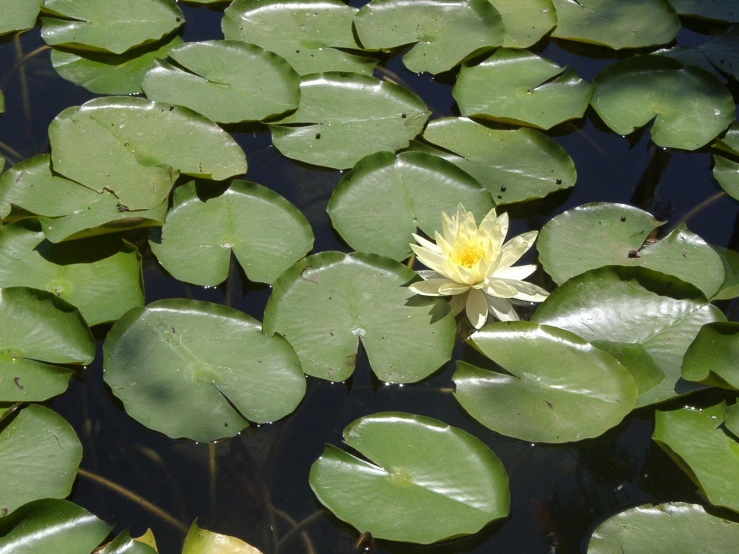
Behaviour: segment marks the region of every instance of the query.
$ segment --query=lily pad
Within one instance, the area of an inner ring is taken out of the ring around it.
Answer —
[[[725,279],[719,290],[714,296],[713,300],[724,300],[739,297],[739,253],[735,251],[713,245],[712,247],[717,253],[721,259],[724,265]]]
[[[182,554],[263,554],[259,550],[255,548],[235,537],[212,532],[198,527],[195,520],[187,533],[183,547]]]
[[[653,439],[691,478],[703,491],[711,504],[728,508],[739,513],[739,443],[723,430],[725,402],[708,408],[700,409],[687,408],[668,412],[657,411]]]
[[[739,80],[739,25],[733,25],[723,33],[697,46],[696,49],[703,53],[711,62],[714,65],[724,73],[731,76],[736,80]],[[737,20],[739,23],[739,7],[736,7]]]
[[[509,515],[508,477],[501,462],[489,448],[472,435],[435,419],[397,412],[385,412],[360,418],[345,428],[343,434],[345,444],[364,458],[358,457],[327,444],[324,452],[311,468],[310,485],[319,500],[337,516],[362,532],[371,531],[373,538],[428,544],[452,537],[476,533],[490,522]],[[433,522],[432,526],[418,522]]]
[[[439,118],[428,123],[423,135],[424,139],[455,154],[433,149],[434,153],[453,163],[477,179],[491,194],[496,204],[501,205],[541,198],[553,192],[571,187],[576,183],[576,171],[574,163],[565,150],[542,132],[527,128],[511,130],[492,129],[466,118]]]
[[[733,434],[735,438],[739,438],[739,404],[736,403],[730,406],[726,406],[724,409],[724,416],[725,420],[724,423],[727,429]]]
[[[676,60],[662,56],[641,56],[623,60],[608,66],[597,75],[594,82],[595,86],[591,103],[606,125],[615,132],[625,136],[655,119],[651,131],[652,139],[658,146],[694,150],[704,146],[729,126],[734,120],[735,108],[732,96],[719,80],[711,74],[693,66],[685,67]]]
[[[739,122],[735,122],[730,125],[728,130],[724,136],[716,141],[712,146],[715,148],[736,156],[739,156]]]
[[[238,41],[206,41],[185,44],[169,51],[168,55],[178,66],[162,61],[155,61],[153,68],[149,70],[141,85],[147,96],[152,100],[185,106],[219,123],[233,123],[262,120],[297,108],[300,95],[300,77],[284,59],[257,46]]]
[[[50,409],[36,405],[28,405],[0,432],[0,457],[3,462],[0,466],[0,479],[4,483],[0,495],[0,514],[8,514],[24,504],[43,498],[63,498],[70,494],[82,456],[82,446],[73,429],[63,418]],[[2,539],[0,537],[0,552],[3,552]]]
[[[297,352],[304,372],[313,376],[332,381],[343,381],[351,376],[356,364],[357,349],[361,340],[374,373],[383,381],[397,383],[416,382],[430,375],[451,357],[455,331],[454,319],[446,301],[417,297],[406,285],[416,278],[416,274],[400,263],[376,255],[361,253],[322,252],[299,261],[276,281],[265,311],[264,328],[267,335],[278,333],[287,339]]]
[[[11,32],[29,29],[34,26],[42,4],[45,0],[24,0],[20,2],[17,0],[0,0],[0,35]]]
[[[557,26],[552,34],[553,37],[606,46],[614,49],[633,48],[640,48],[670,43],[675,38],[680,27],[680,21],[667,0],[628,0],[624,1],[600,0],[553,0],[556,9],[558,21]]]
[[[286,416],[296,408],[305,393],[305,378],[294,350],[282,337],[269,337],[262,334],[261,324],[246,314],[225,306],[190,300],[170,299],[154,302],[146,307],[132,309],[116,322],[108,334],[104,347],[105,382],[123,403],[129,415],[144,425],[174,438],[184,437],[199,441],[210,441],[237,435],[251,421],[258,423],[271,422]]]
[[[137,540],[131,538],[128,531],[125,531],[120,534],[100,551],[99,554],[156,554],[157,550]]]
[[[403,57],[403,63],[409,70],[417,73],[426,72],[434,74],[448,71],[468,57],[502,45],[504,33],[503,22],[499,13],[488,0],[447,0],[443,2],[408,2],[404,0],[373,0],[358,11],[354,21],[360,41],[366,49],[390,49],[410,44],[414,45]]]
[[[150,240],[150,246],[162,265],[177,279],[204,286],[214,286],[227,279],[232,250],[251,281],[273,283],[281,273],[306,254],[313,247],[313,235],[310,225],[300,211],[278,194],[260,185],[243,181],[234,181],[221,196],[200,198],[208,188],[192,182],[175,190],[172,209],[161,232],[161,239]]]
[[[339,0],[324,0],[320,2],[307,2],[303,0],[234,0],[226,10],[221,24],[225,39],[244,41],[274,52],[286,60],[301,75],[331,71],[342,71],[371,75],[377,61],[346,52],[342,49],[362,49],[354,36],[353,22],[357,9],[348,6]]]
[[[638,398],[637,407],[660,402],[697,390],[700,386],[680,378],[683,356],[704,324],[726,319],[720,310],[708,303],[697,289],[682,287],[673,278],[642,268],[605,267],[587,272],[572,278],[558,288],[539,306],[532,319],[536,323],[553,326],[573,332],[591,343],[598,341],[626,344],[640,344],[665,374],[664,381]],[[676,294],[675,299],[667,294]]]
[[[557,15],[552,0],[488,0],[495,7],[502,17],[505,30],[503,46],[511,48],[527,48],[534,45],[557,25]]]
[[[366,155],[385,150],[394,151],[408,146],[410,140],[420,133],[429,115],[429,111],[420,98],[401,86],[365,75],[331,72],[304,77],[301,86],[300,106],[296,112],[270,126],[275,147],[286,156],[307,163],[339,169],[349,168]]]
[[[166,199],[178,172],[207,179],[220,180],[246,172],[246,161],[243,151],[231,137],[210,120],[188,109],[131,97],[111,97],[91,100],[83,105],[66,109],[53,120],[49,129],[54,170],[100,193],[106,190],[114,193],[124,208],[135,210],[156,208]]]
[[[706,552],[732,552],[739,540],[739,524],[708,514],[701,505],[674,502],[657,505],[644,505],[626,510],[608,519],[595,530],[589,542],[587,554],[652,554],[656,552],[689,553]]]
[[[469,342],[504,371],[488,371],[460,361],[453,378],[456,386],[455,397],[470,415],[487,427],[501,434],[530,442],[562,443],[596,437],[618,424],[634,407],[638,394],[637,386],[629,371],[613,357],[570,332],[529,322],[499,322],[485,327],[471,336]]]
[[[25,220],[0,228],[0,287],[26,286],[48,291],[76,306],[90,326],[117,319],[132,307],[143,305],[144,297],[141,279],[141,257],[135,246],[115,236],[94,237],[55,245],[45,241],[43,233],[35,226],[32,220]]]
[[[724,22],[739,23],[739,7],[734,0],[668,0],[671,4],[680,15]]]
[[[8,516],[0,519],[0,554],[38,554],[42,552],[52,552],[56,554],[78,554],[92,552],[109,533],[111,527],[84,509],[68,501],[56,499],[43,499],[26,504]]]
[[[567,71],[556,63],[524,50],[501,48],[476,66],[463,65],[453,89],[453,94],[463,116],[484,117],[507,123],[527,125],[547,129],[565,121],[582,117],[589,103],[592,91],[592,85],[578,77],[575,70]]]
[[[605,341],[595,341],[592,345],[609,353],[625,367],[630,372],[636,383],[640,395],[653,388],[659,384],[665,378],[665,374],[654,361],[641,344],[616,343]]]
[[[453,164],[439,157],[421,152],[409,152],[397,155],[390,152],[380,152],[366,157],[359,161],[348,175],[343,177],[330,199],[327,209],[333,225],[351,247],[358,251],[376,253],[399,261],[411,255],[412,234],[419,229],[431,237],[438,227],[441,212],[453,213],[460,203],[470,207],[478,222],[493,208],[490,194],[472,177]]]
[[[739,358],[739,323],[731,322],[720,322],[704,325],[686,353],[683,361],[682,376],[690,381],[705,382],[710,384],[739,389],[739,366],[737,362]]]
[[[41,33],[45,43],[54,46],[63,46],[104,51],[121,54],[136,46],[158,40],[184,23],[184,16],[173,0],[119,0],[101,3],[97,0],[44,0],[44,12],[52,16],[41,17],[43,25]]]
[[[714,162],[713,176],[725,192],[735,199],[739,200],[739,163],[718,155],[713,156]]]
[[[707,298],[711,298],[723,284],[725,275],[720,257],[708,244],[682,224],[661,240],[653,243],[645,242],[652,231],[663,224],[646,212],[627,205],[604,203],[591,203],[567,211],[553,218],[542,228],[537,245],[542,266],[556,283],[560,284],[577,275],[589,270],[609,265],[637,266],[651,269],[674,276],[699,288]]]

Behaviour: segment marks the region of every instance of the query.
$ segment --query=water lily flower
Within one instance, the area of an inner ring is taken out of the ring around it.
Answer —
[[[410,245],[420,262],[432,270],[417,272],[425,280],[411,285],[411,290],[418,294],[428,296],[451,296],[450,305],[456,315],[465,309],[467,316],[476,330],[484,326],[489,312],[502,321],[514,321],[519,319],[508,298],[534,302],[542,302],[550,294],[543,289],[524,280],[536,270],[536,264],[513,266],[534,243],[538,232],[532,231],[519,235],[504,243],[508,229],[509,221],[507,213],[498,216],[493,208],[477,227],[473,213],[469,212],[460,204],[456,215],[449,216],[442,212],[442,234],[435,232],[436,244],[413,233],[418,244]]]

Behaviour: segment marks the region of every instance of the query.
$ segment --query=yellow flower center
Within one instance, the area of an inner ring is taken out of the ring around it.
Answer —
[[[484,250],[478,242],[470,240],[468,240],[462,245],[455,244],[453,257],[455,262],[460,265],[469,269],[476,265],[483,256]]]

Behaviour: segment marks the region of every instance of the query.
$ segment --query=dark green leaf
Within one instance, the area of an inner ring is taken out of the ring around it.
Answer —
[[[731,322],[718,322],[704,325],[685,354],[682,367],[682,377],[692,381],[700,382],[739,389],[739,323]]]

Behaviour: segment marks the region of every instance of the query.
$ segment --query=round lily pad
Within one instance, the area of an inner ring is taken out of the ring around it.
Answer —
[[[731,322],[718,322],[704,325],[685,354],[682,367],[682,376],[690,381],[705,382],[716,385],[727,386],[739,389],[739,367],[736,362],[739,358],[739,323]],[[717,383],[715,377],[719,378]]]
[[[739,23],[739,8],[735,0],[669,0],[670,3],[680,15],[723,22]]]
[[[714,163],[713,176],[725,192],[739,201],[739,163],[731,160],[723,156],[716,155],[713,157]]]
[[[556,63],[524,50],[500,48],[488,58],[475,66],[463,65],[453,89],[453,94],[463,116],[484,117],[507,123],[527,125],[547,129],[565,121],[582,117],[591,97],[592,85],[578,77],[574,70],[567,71]]]
[[[327,444],[324,452],[311,468],[310,485],[319,500],[337,516],[361,532],[370,531],[374,538],[428,544],[452,537],[476,533],[490,522],[508,515],[509,507],[508,479],[502,464],[492,451],[476,438],[461,430],[434,419],[405,413],[387,412],[363,417],[348,425],[343,433],[345,444],[359,454],[361,458]],[[426,526],[420,522],[434,522]]]
[[[557,25],[557,15],[552,0],[489,0],[502,17],[505,31],[503,42],[503,46],[511,48],[527,48],[534,45]]]
[[[208,184],[191,182],[175,190],[173,206],[161,231],[161,236],[150,241],[151,248],[161,264],[177,279],[204,286],[214,286],[227,279],[232,250],[251,281],[271,283],[285,270],[309,251],[313,245],[313,235],[310,225],[300,211],[278,194],[260,185],[243,181],[234,181],[220,196],[208,197]]]
[[[355,253],[324,252],[301,260],[289,269],[276,281],[265,312],[264,329],[268,335],[278,333],[287,339],[298,353],[304,373],[332,381],[343,381],[351,376],[355,368],[358,344],[360,339],[375,373],[382,381],[397,383],[416,382],[428,376],[450,359],[456,327],[447,301],[416,296],[407,286],[417,275],[399,262],[371,254]]]
[[[726,406],[724,409],[724,416],[725,420],[724,423],[727,429],[733,434],[735,438],[739,438],[739,404],[736,403],[730,406]]]
[[[739,297],[739,252],[729,249],[720,247],[713,245],[712,247],[720,257],[724,266],[725,280],[717,293],[713,297],[714,300],[720,300],[731,299]]]
[[[440,224],[441,212],[452,213],[460,203],[470,207],[477,220],[481,220],[493,207],[490,195],[476,180],[453,164],[439,157],[421,152],[409,152],[396,155],[390,152],[380,152],[363,158],[340,182],[331,197],[327,209],[333,225],[351,247],[358,251],[371,252],[399,260],[407,258],[412,253],[409,243],[413,241],[412,234],[419,229],[431,237]]]
[[[100,550],[99,554],[157,554],[157,550],[131,537],[128,531],[124,531],[117,536],[109,543],[105,547]]]
[[[712,146],[717,149],[739,157],[739,122],[732,123],[724,136],[716,141]]]
[[[736,80],[739,80],[739,25],[733,25],[724,32],[697,46],[696,49],[704,54],[710,61],[714,65],[724,73],[731,76]],[[736,8],[737,22],[739,22],[739,6]]]
[[[305,392],[305,379],[295,352],[281,336],[269,337],[262,334],[260,323],[247,315],[225,306],[190,300],[170,299],[154,302],[146,307],[132,309],[114,324],[107,336],[104,348],[105,381],[124,405],[128,414],[144,425],[174,438],[184,437],[199,441],[210,441],[237,435],[250,421],[260,423],[275,421],[289,414],[297,407]]]
[[[14,0],[0,0],[0,35],[16,31],[29,29],[34,27],[41,6],[45,0],[25,0],[21,2]]]
[[[263,554],[259,550],[251,546],[238,538],[209,531],[198,527],[196,519],[193,523],[188,532],[183,545],[182,554]]]

